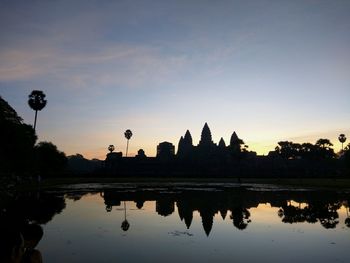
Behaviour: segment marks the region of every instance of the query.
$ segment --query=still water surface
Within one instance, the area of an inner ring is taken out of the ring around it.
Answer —
[[[276,262],[349,262],[350,237],[349,192],[345,191],[339,192],[315,189],[282,189],[276,186],[260,185],[173,185],[153,186],[124,184],[126,185],[75,185],[44,192],[30,193],[20,197],[7,209],[8,213],[16,211],[17,215],[42,225],[44,230],[44,235],[38,247],[43,256],[44,262]]]

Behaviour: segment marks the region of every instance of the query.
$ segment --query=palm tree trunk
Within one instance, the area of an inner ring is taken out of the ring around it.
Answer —
[[[37,115],[37,109],[35,112],[34,128],[34,132],[36,129]]]
[[[124,220],[126,220],[126,204],[124,200]]]
[[[126,155],[127,158],[128,155],[128,150],[129,138],[127,141]]]

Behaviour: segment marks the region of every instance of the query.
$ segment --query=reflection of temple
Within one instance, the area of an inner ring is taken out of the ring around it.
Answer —
[[[156,211],[159,215],[163,216],[167,216],[172,214],[173,213],[175,209],[174,208],[174,200],[170,198],[165,197],[156,201]]]
[[[141,208],[145,201],[156,201],[156,212],[162,216],[168,216],[174,213],[176,204],[179,216],[189,230],[193,219],[193,214],[196,210],[201,218],[204,231],[208,237],[214,225],[214,216],[219,213],[224,220],[229,213],[229,218],[236,229],[242,230],[246,229],[251,221],[251,215],[248,209],[257,207],[261,203],[270,203],[272,207],[276,207],[280,208],[278,216],[282,218],[282,222],[287,223],[307,222],[312,223],[319,222],[324,228],[335,228],[338,223],[338,215],[337,211],[343,203],[343,197],[339,196],[333,196],[322,193],[315,192],[305,193],[287,191],[278,193],[271,191],[264,192],[252,191],[243,188],[223,189],[212,191],[189,189],[183,189],[170,193],[161,193],[155,189],[151,190],[134,191],[134,189],[130,192],[120,192],[107,189],[104,193],[105,204],[108,206],[119,205],[121,200],[135,201],[137,207]],[[292,205],[288,200],[294,200],[300,203],[308,203],[303,208],[297,207]]]

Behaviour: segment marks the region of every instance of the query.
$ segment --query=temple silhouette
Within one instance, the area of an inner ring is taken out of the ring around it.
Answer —
[[[223,138],[217,144],[213,141],[211,132],[207,123],[205,122],[198,145],[194,145],[191,133],[188,129],[182,137],[181,135],[176,151],[175,145],[167,141],[162,142],[157,145],[157,152],[156,157],[147,157],[143,149],[140,149],[135,157],[123,157],[122,152],[116,152],[112,151],[107,154],[104,164],[105,172],[116,175],[123,176],[160,176],[164,175],[173,176],[197,176],[228,175],[237,174],[236,167],[242,167],[247,160],[253,160],[257,158],[257,153],[248,150],[242,139],[237,136],[236,132],[233,133],[227,146]]]
[[[243,178],[252,177],[256,178],[261,177],[277,178],[290,177],[332,177],[346,173],[346,168],[342,159],[336,160],[333,149],[328,146],[332,144],[326,139],[321,139],[314,145],[309,143],[297,144],[292,142],[284,141],[279,142],[277,147],[266,156],[257,155],[255,151],[249,151],[248,147],[235,131],[231,135],[228,145],[222,137],[217,144],[213,141],[211,131],[207,123],[205,123],[202,130],[200,139],[197,145],[194,144],[191,133],[188,129],[184,135],[180,137],[176,149],[173,143],[166,141],[162,142],[157,145],[157,153],[156,157],[147,157],[143,149],[140,149],[135,157],[123,157],[122,152],[116,152],[112,151],[108,153],[102,167],[99,171],[103,176],[111,176],[128,177],[132,176],[143,177],[220,177],[231,177],[235,178],[239,181]]]

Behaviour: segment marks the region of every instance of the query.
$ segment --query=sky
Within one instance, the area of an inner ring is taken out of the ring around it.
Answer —
[[[32,90],[43,90],[47,97],[47,106],[38,114],[37,133],[40,141],[51,141],[68,155],[79,153],[88,158],[104,159],[110,143],[125,154],[126,142],[124,131],[131,128],[133,135],[130,141],[129,154],[134,156],[141,147],[148,156],[155,156],[157,143],[170,140],[177,148],[178,140],[189,129],[196,145],[199,141],[202,128],[207,121],[216,144],[223,137],[227,145],[234,130],[254,152],[265,155],[283,140],[315,143],[318,138],[330,138],[337,152],[341,146],[337,139],[340,132],[350,136],[350,1],[344,0],[256,0],[230,1],[182,0],[98,1],[35,1],[0,0],[0,94],[18,113],[26,123],[33,124],[34,113],[27,104],[28,96]]]

